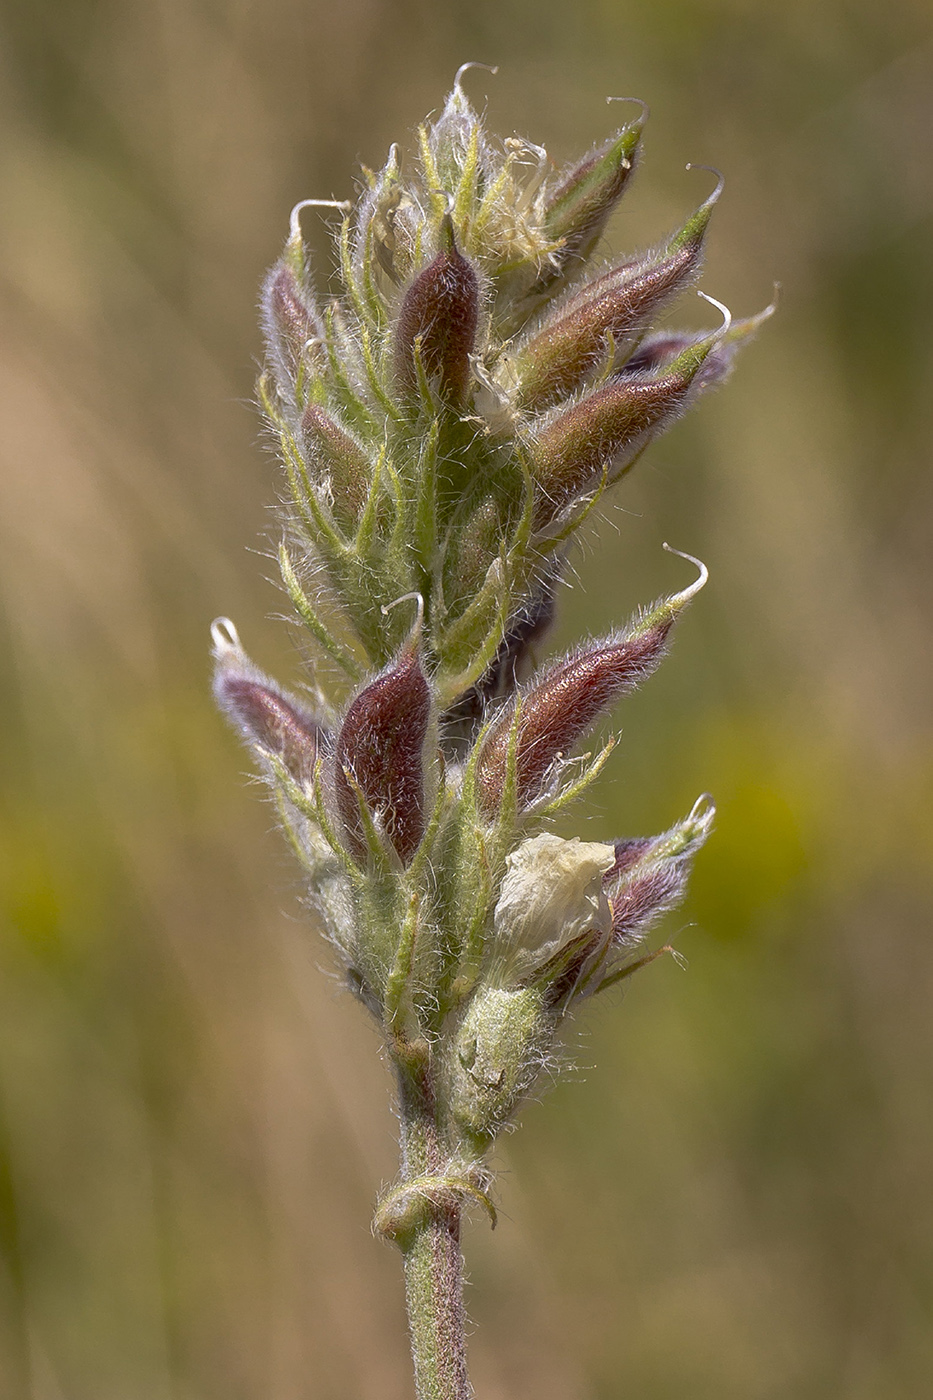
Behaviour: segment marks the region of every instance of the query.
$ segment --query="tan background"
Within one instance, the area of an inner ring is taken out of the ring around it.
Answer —
[[[328,955],[302,918],[295,872],[207,694],[206,624],[230,612],[255,657],[287,679],[296,667],[266,558],[277,479],[252,410],[255,292],[298,197],[350,194],[357,161],[375,164],[442,96],[463,59],[501,63],[498,78],[474,73],[468,85],[504,135],[520,129],[563,161],[610,129],[605,95],[642,95],[652,106],[644,168],[610,234],[616,250],[647,243],[670,229],[709,187],[684,162],[713,162],[728,174],[703,286],[748,315],[784,283],[784,306],[727,386],[654,449],[591,535],[557,641],[612,624],[684,576],[660,541],[703,555],[713,572],[662,673],[619,714],[625,741],[591,803],[563,824],[595,839],[662,829],[708,787],[720,801],[719,829],[700,861],[690,905],[667,921],[691,966],[658,965],[574,1028],[576,1072],[531,1107],[501,1153],[501,1228],[470,1227],[472,1350],[479,1400],[921,1400],[933,1377],[931,1317],[931,919],[930,382],[933,34],[924,0],[793,0],[771,5],[738,0],[482,0],[441,6],[409,0],[266,0],[4,0],[0,60],[2,243],[0,555],[0,865],[3,887],[0,957],[0,1395],[22,1400],[398,1400],[410,1394],[397,1258],[368,1235],[374,1192],[393,1173],[394,1133],[375,1033],[327,974]]]

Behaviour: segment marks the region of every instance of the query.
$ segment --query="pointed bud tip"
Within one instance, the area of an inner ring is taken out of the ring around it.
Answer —
[[[212,654],[220,664],[230,660],[242,658],[244,654],[236,626],[228,617],[221,616],[215,619],[210,626],[210,633],[212,645]]]
[[[693,828],[695,832],[695,839],[699,838],[704,839],[709,833],[716,815],[716,807],[710,794],[704,793],[699,797],[685,820],[684,825]]]
[[[302,242],[300,215],[303,210],[310,207],[331,208],[347,213],[354,207],[352,201],[343,200],[307,198],[300,201],[292,208],[289,218],[289,226],[288,247],[301,246]]]
[[[490,65],[476,61],[467,61],[458,68],[454,79],[453,92],[458,93],[463,97],[462,81],[463,75],[467,72],[474,69],[478,69],[486,71],[495,76],[499,71],[498,65]]]
[[[714,167],[687,162],[686,170],[703,170],[715,175],[717,182],[712,192],[696,209],[672,241],[671,247],[676,248],[691,242],[698,243],[702,240],[714,209],[722,194],[725,182],[723,174]]]
[[[423,595],[416,590],[402,595],[388,604],[380,606],[381,615],[386,616],[399,605],[406,602],[415,601],[417,606],[415,619],[410,633],[403,647],[402,658],[410,663],[416,661],[420,667],[419,650],[423,633],[425,606]]]
[[[631,130],[635,127],[640,132],[644,127],[650,115],[650,109],[647,103],[642,99],[634,97],[625,97],[607,96],[606,101],[607,105],[618,102],[623,103],[628,102],[636,105],[640,108],[639,115],[629,122],[623,130]]]
[[[664,542],[663,549],[672,554],[694,564],[700,573],[696,581],[685,589],[667,600],[666,604],[672,611],[679,611],[691,601],[702,589],[709,580],[709,572],[707,566],[700,560],[694,556],[678,550]]]

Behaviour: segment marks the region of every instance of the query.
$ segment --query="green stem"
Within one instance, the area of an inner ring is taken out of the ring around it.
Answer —
[[[463,1258],[460,1243],[461,1205],[455,1196],[445,1197],[440,1193],[402,1243],[407,1306],[417,1400],[470,1400],[472,1391],[467,1374],[463,1290]],[[442,1178],[445,1156],[436,1120],[430,1070],[426,1065],[417,1071],[400,1070],[400,1109],[402,1125],[402,1182],[436,1174]]]

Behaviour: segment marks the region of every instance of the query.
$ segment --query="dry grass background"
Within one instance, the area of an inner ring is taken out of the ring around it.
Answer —
[[[2,240],[0,555],[0,867],[3,885],[0,945],[0,1395],[20,1400],[399,1400],[410,1393],[397,1259],[367,1229],[376,1187],[393,1173],[394,1131],[375,1035],[326,974],[327,955],[301,917],[296,878],[207,694],[206,624],[230,612],[258,660],[287,678],[296,665],[264,558],[276,479],[251,410],[255,291],[298,197],[350,194],[352,175],[438,103],[463,59],[501,63],[500,76],[469,79],[499,131],[522,130],[564,160],[608,129],[605,94],[638,93],[653,106],[644,170],[611,232],[616,249],[656,239],[706,192],[687,159],[727,171],[703,286],[747,315],[784,283],[784,306],[723,391],[655,448],[593,532],[557,641],[606,626],[673,583],[662,538],[707,558],[714,576],[664,669],[623,712],[624,742],[590,807],[566,822],[595,838],[659,829],[710,787],[722,813],[686,909],[670,920],[691,967],[657,966],[577,1029],[575,1073],[532,1107],[502,1153],[502,1228],[471,1228],[473,1357],[480,1400],[826,1400],[921,1400],[933,1377],[931,897],[930,386],[933,32],[922,0],[657,1],[482,0],[439,7],[416,0],[266,0],[3,0],[0,57]]]

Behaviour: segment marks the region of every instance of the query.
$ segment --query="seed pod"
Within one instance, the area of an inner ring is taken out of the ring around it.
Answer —
[[[473,266],[457,249],[451,220],[447,216],[442,226],[442,238],[446,246],[416,277],[405,294],[395,329],[394,363],[397,383],[401,392],[409,396],[417,391],[418,377],[415,354],[417,344],[424,373],[436,383],[441,396],[456,406],[462,405],[467,397],[470,380],[470,359],[476,339],[479,315],[479,282]]]
[[[288,262],[282,261],[271,270],[266,279],[261,296],[261,318],[269,352],[278,373],[280,389],[293,384],[309,341],[323,340],[325,328],[309,291],[299,280],[292,266]]]
[[[247,743],[258,745],[280,759],[296,782],[306,785],[312,781],[319,751],[329,740],[328,732],[304,705],[284,692],[250,663],[241,648],[236,630],[228,619],[218,619],[213,625],[214,654],[217,662],[213,688],[217,703]]]
[[[540,433],[530,447],[530,467],[540,489],[534,524],[538,530],[552,522],[574,499],[592,489],[598,481],[603,468],[614,462],[616,474],[630,464],[655,432],[672,421],[683,408],[704,360],[718,340],[711,337],[688,347],[657,377],[615,374],[600,388],[555,418]]]
[[[622,194],[634,167],[647,112],[646,108],[639,118],[563,173],[545,201],[544,226],[550,238],[563,240],[563,246],[556,255],[553,275],[558,275],[570,261],[584,261],[595,246],[612,211]]]
[[[312,481],[328,484],[335,515],[342,525],[352,527],[356,522],[366,500],[372,477],[372,469],[366,454],[356,441],[319,405],[311,404],[303,413],[301,423],[301,438]]]
[[[394,665],[365,687],[349,705],[336,742],[335,785],[336,801],[352,851],[360,859],[365,859],[367,849],[359,803],[361,796],[375,820],[383,828],[404,866],[409,864],[424,834],[427,802],[425,786],[424,751],[431,717],[431,692],[416,649],[408,645]]]
[[[535,987],[506,988],[482,985],[469,1002],[455,1038],[449,1087],[449,1107],[452,1117],[481,1150],[485,1150],[508,1121],[546,1064],[554,1032],[553,1018],[547,1014],[541,991]]]
[[[540,412],[578,389],[606,357],[608,337],[612,338],[617,353],[640,332],[668,299],[678,292],[697,274],[702,256],[703,241],[718,189],[667,244],[639,261],[623,263],[604,274],[564,304],[514,355],[512,362],[519,381],[518,405],[526,411]]]

